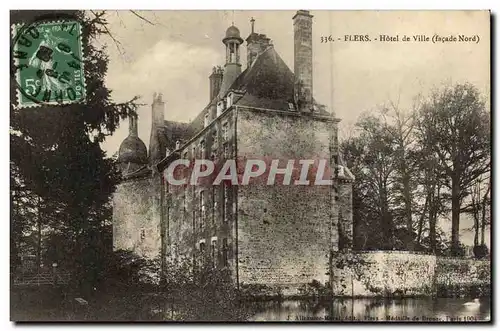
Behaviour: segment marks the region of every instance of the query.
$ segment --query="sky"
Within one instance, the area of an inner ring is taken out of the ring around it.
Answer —
[[[490,37],[489,12],[438,11],[312,11],[313,19],[313,82],[315,99],[324,104],[341,119],[342,132],[347,132],[363,112],[373,111],[390,101],[399,102],[400,108],[410,108],[416,95],[427,95],[431,89],[447,84],[471,82],[489,99],[490,89]],[[153,93],[161,92],[166,103],[165,119],[186,122],[194,118],[208,103],[209,85],[208,77],[214,65],[224,65],[225,48],[222,41],[226,29],[234,22],[244,40],[250,34],[250,18],[255,18],[255,32],[267,34],[272,41],[276,50],[293,71],[293,11],[139,11],[135,12],[150,22],[141,19],[130,11],[109,11],[107,15],[108,27],[115,40],[105,35],[95,43],[106,47],[110,60],[105,84],[112,90],[112,100],[119,102],[129,100],[138,95],[145,105],[139,108],[138,134],[148,147],[151,122],[151,104]],[[402,42],[403,36],[425,35],[431,38],[435,34],[442,36],[479,36],[479,43],[454,42],[450,43]],[[102,144],[109,156],[115,154],[128,132],[128,122],[123,122],[118,130]],[[345,35],[370,35],[371,42],[345,42]],[[387,42],[375,41],[380,35],[399,36],[399,42]],[[246,46],[241,47],[242,69],[246,67]],[[335,39],[334,43],[321,43],[321,36]],[[461,227],[471,227],[470,220],[464,220]],[[472,234],[464,233],[466,243],[471,241]]]

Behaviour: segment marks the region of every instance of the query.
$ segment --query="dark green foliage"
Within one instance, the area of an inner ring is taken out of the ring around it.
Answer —
[[[403,111],[391,103],[390,110],[384,107],[379,112],[361,115],[355,126],[355,134],[342,142],[340,147],[346,163],[356,178],[353,184],[353,198],[354,248],[360,250],[413,250],[443,254],[445,239],[439,232],[438,221],[451,215],[451,245],[447,249],[458,255],[462,254],[458,234],[461,212],[473,213],[476,219],[476,243],[480,224],[483,235],[480,242],[484,243],[484,229],[489,223],[488,213],[490,202],[486,181],[490,170],[490,114],[486,111],[484,99],[475,86],[467,83],[453,86],[445,86],[439,90],[434,91],[413,110]],[[480,200],[474,205],[467,207],[470,203],[472,187],[476,185],[482,186]]]
[[[103,30],[106,23],[101,13],[89,16],[80,11],[13,11],[11,18],[13,23],[29,23],[38,19],[75,19],[81,21],[83,26],[84,63],[87,92],[86,103],[57,106],[43,106],[27,109],[14,108],[16,91],[14,76],[11,77],[11,114],[10,118],[12,215],[11,226],[14,234],[11,238],[11,253],[13,261],[17,262],[19,254],[24,254],[31,249],[39,258],[40,263],[58,262],[60,268],[69,269],[81,280],[85,280],[86,293],[98,279],[98,275],[103,266],[104,257],[112,250],[111,239],[111,219],[112,213],[110,199],[120,175],[115,168],[113,159],[109,158],[101,148],[100,143],[115,131],[121,119],[136,113],[135,98],[125,103],[114,103],[110,97],[110,90],[105,87],[104,83],[108,62],[104,49],[97,47],[93,41]],[[26,236],[31,233],[40,240],[25,249]]]
[[[300,288],[299,289],[299,294],[301,297],[322,298],[331,298],[332,292],[331,287],[329,283],[323,284],[316,280],[313,280],[309,283],[304,285]]]
[[[486,257],[489,255],[489,251],[487,246],[483,244],[484,245],[478,245],[473,247],[474,256],[479,259]]]
[[[136,310],[141,310],[141,319],[166,320],[187,320],[191,321],[204,320],[216,321],[239,320],[245,320],[250,316],[240,307],[237,290],[227,269],[218,269],[212,268],[211,264],[198,264],[194,266],[191,259],[179,259],[166,263],[165,281],[160,284],[159,279],[159,262],[156,258],[150,260],[142,258],[131,252],[125,251],[118,251],[111,255],[106,267],[100,275],[101,281],[94,296],[96,301],[111,300],[117,307],[113,308],[122,312],[112,314],[114,320],[119,316],[133,315]]]
[[[244,283],[240,284],[240,290],[239,294],[242,299],[250,299],[250,300],[256,297],[261,297],[266,298],[275,297],[276,295],[276,291],[272,288],[264,284],[249,284]]]

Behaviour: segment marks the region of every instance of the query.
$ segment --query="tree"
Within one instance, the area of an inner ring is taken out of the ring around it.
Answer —
[[[110,90],[105,87],[104,80],[107,69],[108,58],[103,48],[99,48],[92,42],[99,34],[108,33],[104,12],[95,13],[88,15],[80,11],[12,11],[11,16],[12,23],[24,23],[39,19],[73,19],[82,22],[82,40],[85,56],[84,63],[87,97],[84,103],[59,106],[42,106],[29,109],[16,109],[13,105],[15,99],[16,87],[14,77],[11,78],[11,169],[11,182],[23,183],[23,191],[28,192],[40,202],[35,204],[37,211],[42,212],[43,224],[47,224],[54,236],[67,241],[62,247],[69,250],[65,256],[69,257],[66,262],[68,267],[75,268],[81,272],[75,275],[83,280],[90,280],[95,277],[98,268],[102,267],[100,260],[103,250],[111,250],[109,239],[111,212],[110,198],[119,177],[114,165],[114,160],[107,157],[100,147],[101,142],[115,131],[120,120],[134,114],[137,106],[135,97],[124,103],[114,103],[110,97]],[[18,201],[18,211],[29,209],[28,200]],[[19,228],[25,227],[20,213],[16,218],[20,221]]]
[[[491,176],[486,177],[481,176],[476,179],[474,184],[471,188],[469,204],[460,211],[470,214],[473,217],[474,223],[473,229],[474,233],[474,249],[475,255],[481,257],[485,255],[483,252],[487,250],[485,243],[485,234],[486,226],[489,222],[489,207],[491,204]],[[481,241],[478,239],[481,233]]]
[[[375,209],[372,205],[372,192],[371,187],[367,173],[362,169],[366,168],[364,164],[365,142],[363,138],[357,136],[355,137],[349,137],[340,144],[340,149],[347,166],[355,176],[356,180],[353,184],[352,202],[353,206],[353,248],[357,250],[379,249],[381,244],[384,240],[381,231],[373,231],[374,228],[379,229],[379,215],[376,214]]]
[[[439,161],[437,166],[445,173],[448,179],[445,184],[451,192],[452,229],[451,233],[452,251],[455,255],[460,251],[459,232],[461,207],[463,200],[469,193],[469,189],[476,179],[489,170],[490,166],[489,116],[485,110],[485,103],[482,99],[476,87],[470,84],[458,84],[452,87],[445,87],[440,90],[434,91],[428,99],[424,101],[419,113],[421,135],[427,139],[426,144],[437,157]]]
[[[356,177],[353,188],[353,204],[355,228],[355,246],[359,246],[359,240],[363,241],[362,248],[392,249],[394,245],[394,231],[393,214],[391,207],[394,201],[391,193],[394,185],[395,163],[395,147],[393,139],[386,128],[386,124],[379,118],[369,115],[363,115],[356,124],[359,135],[346,141],[341,144],[341,149],[348,166]],[[380,238],[374,242],[373,228],[380,229]],[[370,234],[371,238],[361,238],[366,232]]]
[[[382,113],[384,121],[384,126],[393,140],[394,147],[395,184],[395,190],[396,198],[401,205],[401,218],[406,227],[407,239],[404,243],[405,248],[412,251],[414,247],[413,217],[415,198],[414,200],[418,176],[414,176],[418,171],[418,163],[415,150],[416,146],[416,137],[414,133],[416,122],[416,113],[412,111],[406,111],[400,108],[399,101],[395,103],[391,101],[388,108],[383,109]]]

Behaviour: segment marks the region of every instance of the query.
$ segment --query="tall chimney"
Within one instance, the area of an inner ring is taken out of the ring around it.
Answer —
[[[162,99],[162,94],[157,94],[155,93],[153,97],[152,110],[152,125],[150,138],[149,149],[149,159],[151,164],[154,164],[160,161],[165,155],[165,151],[162,147],[160,143],[160,128],[164,126],[164,112],[165,104]]]
[[[130,116],[129,114],[129,136],[134,137],[138,137],[137,115],[135,115],[131,114]]]
[[[255,32],[255,20],[252,16],[251,23],[251,31],[250,35],[246,38],[247,46],[247,67],[251,67],[256,58],[262,53],[271,45],[270,40],[265,34],[259,34]]]
[[[307,10],[299,10],[293,18],[294,30],[294,62],[295,90],[296,102],[300,111],[310,112],[313,106],[313,98],[312,55],[312,20],[313,16]]]
[[[223,69],[219,66],[215,67],[213,67],[211,75],[209,76],[210,88],[210,93],[209,98],[210,98],[209,102],[211,102],[218,94],[219,93],[222,82],[223,76]]]

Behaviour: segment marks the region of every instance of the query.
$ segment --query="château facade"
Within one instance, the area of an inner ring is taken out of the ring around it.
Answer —
[[[154,96],[152,106],[152,125],[149,148],[137,136],[137,118],[130,117],[129,135],[121,144],[118,155],[118,163],[124,177],[114,194],[113,231],[114,249],[127,249],[147,257],[160,256],[165,259],[178,256],[208,260],[217,268],[228,268],[236,284],[263,284],[277,286],[290,293],[299,286],[315,279],[324,283],[328,281],[329,252],[345,248],[352,242],[352,173],[341,164],[337,136],[339,120],[313,98],[312,14],[301,9],[293,16],[294,42],[294,72],[288,68],[266,35],[255,33],[253,18],[251,34],[246,38],[247,67],[243,69],[240,60],[244,42],[235,26],[230,26],[222,40],[226,53],[225,67],[214,67],[209,78],[209,99],[207,105],[191,123],[182,123],[165,120],[165,104],[160,93]],[[225,182],[220,185],[194,185],[172,186],[165,180],[167,167],[176,159],[211,159],[218,165],[233,158],[238,163],[248,159],[311,160],[327,159],[334,185],[231,185]]]

